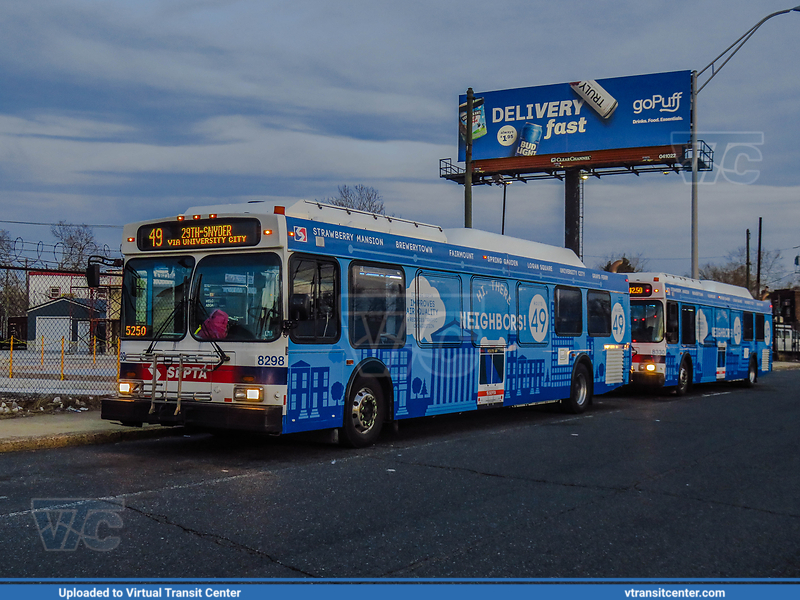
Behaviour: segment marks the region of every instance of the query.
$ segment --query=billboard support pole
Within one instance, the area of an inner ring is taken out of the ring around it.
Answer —
[[[471,87],[467,91],[466,124],[466,129],[465,180],[465,217],[464,224],[465,228],[472,228],[472,145],[474,98],[474,93]]]
[[[570,168],[565,170],[565,241],[564,246],[574,251],[576,255],[581,256],[580,241],[580,222],[581,218],[580,203],[580,168]]]

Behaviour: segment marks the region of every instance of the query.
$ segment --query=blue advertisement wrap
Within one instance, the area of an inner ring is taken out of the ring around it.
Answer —
[[[674,141],[673,133],[685,131],[688,143],[690,127],[690,113],[691,71],[677,71],[665,73],[574,82],[533,87],[476,93],[473,112],[473,160],[478,160],[671,145]],[[458,160],[465,161],[466,111],[466,95],[460,95]]]
[[[448,242],[413,238],[397,234],[287,217],[289,250],[335,257],[351,275],[377,288],[403,286],[404,327],[395,324],[395,305],[379,310],[388,337],[406,340],[396,348],[372,348],[360,341],[376,334],[367,317],[346,315],[342,322],[343,334],[326,353],[307,353],[307,346],[290,347],[291,355],[300,359],[289,363],[290,388],[284,432],[337,426],[341,421],[344,386],[330,387],[331,381],[346,381],[346,358],[353,364],[376,357],[389,366],[395,385],[395,418],[401,419],[467,411],[490,405],[510,406],[561,399],[569,394],[574,364],[580,354],[592,358],[593,391],[599,394],[624,384],[629,359],[622,346],[630,341],[630,330],[626,323],[628,282],[625,275],[592,270],[578,263],[550,262],[558,255],[543,253],[539,259],[510,252],[481,250]],[[609,321],[608,330],[590,332],[588,325],[574,336],[553,336],[555,288],[568,288],[569,293],[598,298]]]
[[[484,251],[431,241],[414,239],[397,235],[292,218],[287,218],[287,225],[290,231],[289,250],[302,251],[378,261],[411,263],[419,267],[454,269],[465,272],[528,278],[549,282],[578,285],[590,285],[595,288],[627,292],[626,278],[587,268],[560,264],[506,253]]]

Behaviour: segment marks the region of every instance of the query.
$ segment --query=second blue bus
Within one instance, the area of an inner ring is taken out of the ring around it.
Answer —
[[[631,273],[629,279],[631,300],[632,358],[632,383],[675,389],[678,395],[684,395],[693,384],[720,381],[739,380],[749,386],[755,384],[759,376],[771,372],[772,312],[770,302],[755,300],[745,288],[712,281],[703,281],[662,273]]]

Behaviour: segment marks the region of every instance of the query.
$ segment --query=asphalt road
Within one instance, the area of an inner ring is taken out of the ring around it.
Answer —
[[[800,370],[772,373],[751,390],[727,384],[701,386],[685,397],[623,394],[600,397],[585,415],[566,416],[552,406],[499,410],[401,423],[398,433],[385,432],[378,445],[364,450],[349,450],[308,438],[217,437],[205,434],[0,455],[0,550],[5,578],[185,578],[216,577],[239,578],[473,578],[676,578],[800,577]],[[46,529],[60,518],[88,536],[83,542]],[[63,513],[37,511],[41,506],[62,506]],[[93,521],[87,509],[108,509]]]

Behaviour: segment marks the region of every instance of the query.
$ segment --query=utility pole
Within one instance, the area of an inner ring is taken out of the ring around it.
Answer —
[[[761,291],[761,259],[762,237],[762,217],[759,217],[758,243],[757,245],[758,249],[757,262],[756,294],[756,299],[760,299]]]
[[[503,188],[503,197],[502,218],[501,231],[501,235],[504,235],[505,227],[506,198],[507,188],[510,182],[502,182]]]
[[[750,231],[748,228],[746,231],[746,287],[748,291],[752,293],[750,286],[750,271],[751,267],[750,256]]]

